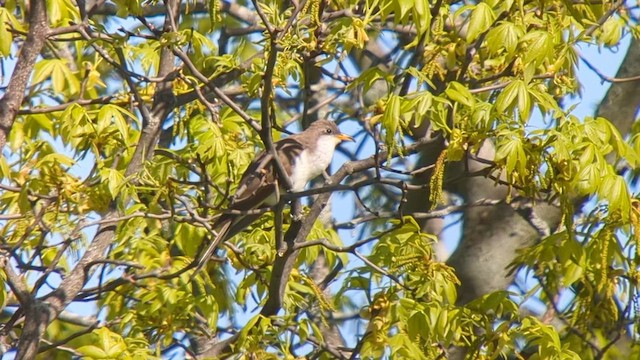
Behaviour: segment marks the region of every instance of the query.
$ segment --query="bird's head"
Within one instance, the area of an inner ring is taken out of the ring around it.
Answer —
[[[336,146],[340,143],[344,141],[355,141],[352,137],[346,134],[343,134],[334,122],[324,119],[313,122],[307,130],[310,133],[319,141],[323,140],[332,143]]]

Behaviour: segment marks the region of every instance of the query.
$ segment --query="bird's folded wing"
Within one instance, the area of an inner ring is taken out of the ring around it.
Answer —
[[[277,171],[276,166],[271,153],[263,150],[249,166],[243,175],[229,208],[236,210],[248,210],[258,208],[268,199],[278,192]],[[283,167],[289,176],[292,174],[291,169],[295,158],[302,152],[303,148],[302,144],[293,137],[283,139],[275,144],[277,154]]]

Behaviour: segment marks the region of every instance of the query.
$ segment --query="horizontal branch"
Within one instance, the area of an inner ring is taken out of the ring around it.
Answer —
[[[506,203],[506,200],[483,199],[470,204],[456,205],[447,206],[447,207],[441,209],[428,212],[418,212],[404,213],[405,216],[411,216],[416,219],[427,219],[442,218],[455,213],[463,211],[471,207],[490,206],[494,206],[499,204]],[[350,229],[354,228],[358,225],[367,222],[382,219],[400,218],[398,212],[386,211],[384,212],[378,212],[378,215],[371,214],[344,222],[336,224],[335,227],[341,229]]]
[[[69,106],[76,104],[81,106],[96,105],[110,104],[121,105],[128,105],[132,104],[128,101],[124,101],[115,103],[111,103],[117,96],[111,95],[103,97],[94,99],[80,99],[56,105],[42,107],[38,107],[23,109],[18,112],[19,115],[24,115],[43,114],[55,112],[62,111],[66,110]]]
[[[578,53],[580,58],[586,65],[590,69],[603,81],[601,82],[620,83],[638,81],[640,81],[640,75],[622,78],[610,77],[601,72],[598,68],[585,58],[582,54]]]

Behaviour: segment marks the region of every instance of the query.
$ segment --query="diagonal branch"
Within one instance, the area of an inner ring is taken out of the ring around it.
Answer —
[[[173,50],[176,56],[180,58],[197,79],[207,86],[214,94],[217,97],[228,106],[256,131],[259,133],[263,130],[258,122],[254,119],[220,89],[203,74],[198,69],[185,52],[178,48],[174,48]]]
[[[35,63],[37,57],[43,48],[48,31],[46,9],[46,5],[44,0],[32,0],[30,4],[29,32],[18,57],[15,68],[5,94],[0,101],[0,149],[4,148],[16,116],[24,98],[26,86]],[[4,24],[0,24],[0,26],[7,26]]]
[[[273,77],[277,56],[277,47],[275,30],[269,31],[270,43],[266,68],[263,77],[263,92],[261,98],[261,118],[262,130],[260,136],[265,146],[265,149],[272,155],[278,175],[278,179],[283,183],[285,189],[290,190],[293,185],[281,162],[276,152],[271,133],[273,123],[275,116],[271,109],[273,89]],[[268,23],[265,18],[265,25],[269,27]],[[259,7],[256,3],[258,9]]]

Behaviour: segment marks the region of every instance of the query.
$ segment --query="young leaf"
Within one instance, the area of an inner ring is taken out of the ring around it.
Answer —
[[[469,23],[467,31],[467,42],[470,43],[477,39],[479,35],[485,32],[493,23],[495,19],[495,15],[492,8],[488,4],[481,2],[475,6],[471,14]]]
[[[13,34],[8,30],[8,26],[6,24],[10,23],[12,24],[15,22],[10,21],[11,15],[6,8],[0,8],[0,54],[2,57],[6,57],[10,56],[11,45],[13,40]]]
[[[504,162],[506,165],[506,171],[509,173],[516,171],[521,174],[525,173],[526,156],[522,140],[518,137],[513,136],[499,142],[495,158],[495,162]]]
[[[491,54],[497,54],[503,47],[511,57],[515,52],[519,41],[523,34],[523,31],[513,23],[509,22],[501,22],[501,24],[489,30],[486,37],[486,42],[487,48]]]
[[[385,130],[385,141],[386,145],[390,148],[394,148],[396,143],[396,133],[398,129],[400,122],[400,110],[401,106],[400,101],[400,97],[396,95],[391,95],[388,100],[382,119],[382,125]]]
[[[527,63],[531,63],[537,66],[545,59],[553,56],[553,50],[554,44],[552,36],[548,32],[539,30],[528,33],[521,40],[527,44],[527,49],[524,61]]]
[[[457,102],[467,106],[472,107],[475,103],[475,99],[467,87],[457,82],[451,82],[445,90],[445,94],[451,99]]]

